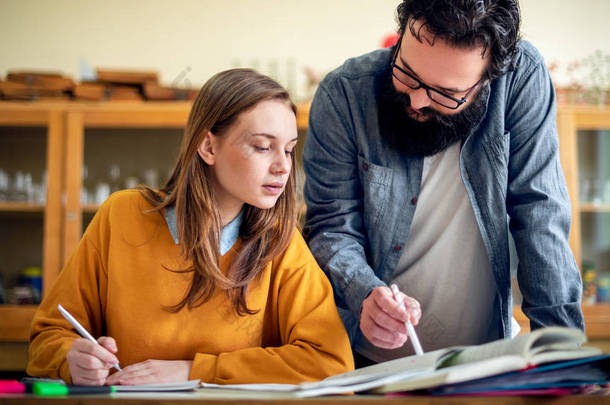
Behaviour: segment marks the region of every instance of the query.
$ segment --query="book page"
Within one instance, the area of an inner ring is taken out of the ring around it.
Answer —
[[[423,389],[448,384],[457,383],[522,369],[527,365],[525,360],[519,356],[503,356],[492,358],[475,363],[461,364],[435,370],[431,373],[425,374],[382,386],[372,391],[376,393],[384,393]]]
[[[417,356],[411,356],[390,361],[332,376],[318,382],[305,382],[298,385],[288,384],[242,384],[224,385],[201,383],[201,387],[212,390],[231,390],[257,392],[262,394],[267,393],[282,393],[298,397],[307,397],[330,394],[344,393],[372,389],[384,385],[414,378],[419,378],[434,371],[439,360],[452,350],[444,349]]]
[[[255,384],[257,383],[247,384],[221,384],[205,383],[201,383],[201,387],[210,389],[231,390],[238,390],[266,392],[293,392],[299,389],[299,385],[291,384],[269,383],[263,383]]]
[[[297,385],[287,384],[240,384],[224,385],[201,383],[202,387],[210,392],[219,391],[242,392],[250,392],[253,398],[265,397],[270,394],[272,398],[278,394],[283,394],[289,397],[297,397],[301,398],[332,394],[338,394],[365,391],[412,378],[420,378],[425,375],[429,374],[434,370],[428,369],[412,369],[395,373],[381,375],[377,374],[371,375],[362,374],[355,376],[347,376],[331,380],[327,379],[316,382],[308,382]]]
[[[583,347],[578,350],[545,351],[534,355],[529,362],[532,365],[537,365],[559,360],[569,360],[582,358],[596,356],[602,354],[602,350],[598,348],[594,347]]]
[[[575,352],[580,350],[580,344],[585,342],[586,338],[583,333],[579,330],[560,327],[550,327],[537,330],[528,334],[515,337],[514,339],[504,339],[477,346],[468,346],[458,355],[453,358],[449,365],[469,363],[500,356],[510,355],[519,356],[525,359],[529,362],[536,353],[550,349],[555,350],[560,347],[564,350]]]
[[[415,355],[388,361],[333,376],[327,378],[322,381],[332,381],[338,379],[343,379],[347,377],[355,377],[364,376],[377,377],[409,370],[427,370],[434,369],[443,357],[453,350],[453,348],[438,350],[426,353],[422,355]]]

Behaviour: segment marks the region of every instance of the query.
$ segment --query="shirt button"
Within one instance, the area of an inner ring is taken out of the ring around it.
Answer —
[[[368,171],[368,165],[367,163],[363,163],[362,165],[362,169],[365,171]]]
[[[401,246],[400,245],[396,245],[394,248],[394,249],[395,252],[399,252],[401,250]]]
[[[412,198],[411,203],[412,205],[416,205],[418,200],[417,197],[413,197],[415,198]]]

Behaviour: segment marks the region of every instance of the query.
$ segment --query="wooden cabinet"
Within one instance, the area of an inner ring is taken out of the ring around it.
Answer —
[[[67,260],[78,244],[84,228],[103,199],[82,198],[95,193],[95,187],[104,184],[107,188],[107,192],[125,188],[125,180],[132,177],[136,183],[147,183],[139,170],[136,174],[134,167],[144,166],[150,170],[163,170],[163,174],[157,173],[157,184],[147,184],[154,187],[162,184],[165,180],[167,172],[174,164],[183,130],[188,118],[191,106],[190,102],[154,103],[113,102],[97,104],[72,104],[66,110],[66,164],[63,176],[65,183],[65,199],[64,230],[62,238],[63,263]],[[162,156],[156,162],[150,160],[154,156]],[[114,180],[110,171],[118,171]],[[89,183],[83,190],[83,183]],[[82,177],[86,174],[87,180]]]
[[[0,170],[10,161],[12,166],[5,169],[12,174],[20,163],[26,166],[20,170],[47,172],[47,195],[44,202],[38,203],[7,201],[0,197],[0,236],[3,284],[7,290],[14,285],[19,271],[25,267],[34,265],[42,267],[43,294],[47,292],[55,280],[61,268],[75,249],[86,226],[99,206],[99,199],[91,198],[99,184],[108,184],[109,171],[118,168],[120,173],[111,188],[126,188],[125,180],[149,183],[144,172],[157,172],[152,175],[156,180],[151,186],[163,184],[175,162],[181,137],[191,109],[191,102],[36,102],[32,103],[0,102]],[[0,305],[0,342],[21,342],[26,340],[35,305]],[[297,150],[299,156],[302,149],[302,140],[307,123],[308,104],[298,107],[297,121],[301,137]],[[19,261],[19,257],[34,258],[33,262]],[[33,234],[31,242],[23,235]],[[29,144],[20,140],[34,138]]]
[[[13,184],[16,172],[28,173],[41,184],[46,176],[46,191],[39,200],[35,201],[20,198],[14,199],[5,196],[0,203],[0,234],[1,258],[0,266],[5,289],[15,283],[19,273],[24,267],[31,266],[40,267],[42,271],[43,294],[52,285],[58,274],[61,263],[60,251],[61,247],[61,222],[62,153],[64,130],[63,104],[42,102],[33,104],[0,103],[0,166]],[[0,341],[21,340],[27,337],[27,330],[35,307],[31,305],[0,305]]]
[[[65,187],[65,204],[64,231],[62,240],[63,262],[67,260],[77,245],[86,225],[99,205],[100,201],[83,203],[83,168],[86,167],[87,179],[98,178],[88,183],[87,191],[89,195],[101,178],[108,178],[111,167],[120,168],[119,185],[110,188],[126,189],[125,179],[137,179],[141,183],[154,187],[163,185],[169,176],[169,171],[174,167],[183,130],[188,118],[191,106],[191,102],[166,102],[126,103],[113,102],[101,104],[72,104],[66,110],[66,163],[64,175]],[[307,122],[308,108],[300,106],[296,122],[304,136],[303,127]],[[157,181],[146,181],[147,177],[155,177]],[[152,176],[147,176],[145,172],[156,173]]]
[[[0,101],[0,167],[14,171],[21,162],[30,170],[46,171],[48,177],[45,203],[0,201],[0,245],[4,245],[0,265],[5,287],[10,287],[8,281],[15,278],[20,269],[28,265],[41,265],[43,272],[43,294],[48,291],[62,266],[78,244],[84,228],[98,207],[98,201],[89,197],[114,163],[121,167],[120,188],[124,188],[126,178],[135,178],[146,184],[142,171],[147,168],[157,168],[158,184],[162,184],[174,162],[179,141],[191,107],[190,102],[110,102],[106,103],[52,102],[18,103]],[[586,244],[591,225],[599,215],[610,216],[610,203],[585,201],[578,196],[582,186],[582,160],[579,137],[588,136],[587,131],[610,130],[610,109],[561,107],[558,112],[561,159],[569,190],[573,211],[573,224],[569,242],[580,266],[591,250]],[[0,305],[0,342],[22,342],[27,340],[29,325],[35,309],[33,305]],[[589,333],[597,338],[610,338],[610,305],[599,305],[584,309]],[[299,161],[308,120],[308,105],[300,105],[298,111],[299,143],[296,148]],[[39,258],[33,263],[20,261],[19,257]],[[608,262],[600,262],[599,267],[610,269]],[[298,164],[300,180],[302,185],[303,175]],[[39,235],[30,238],[29,233]]]

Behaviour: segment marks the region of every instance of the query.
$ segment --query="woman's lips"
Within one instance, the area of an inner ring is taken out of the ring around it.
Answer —
[[[274,195],[278,195],[283,191],[284,185],[281,183],[274,183],[270,184],[266,184],[262,186],[265,191],[269,194]]]

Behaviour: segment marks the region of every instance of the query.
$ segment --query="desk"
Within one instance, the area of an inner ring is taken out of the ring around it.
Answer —
[[[36,397],[32,395],[17,395],[0,394],[0,404],[7,405],[111,405],[123,404],[134,405],[146,404],[163,405],[177,404],[182,405],[225,405],[234,403],[238,405],[271,404],[313,405],[396,405],[400,404],[411,405],[538,405],[578,405],[582,404],[591,405],[610,405],[610,396],[578,396],[556,397],[432,397],[426,396],[412,397],[387,398],[380,396],[371,396],[367,395],[323,397],[303,399],[276,398],[272,399],[222,398],[209,397],[196,392],[187,393],[135,394],[112,394],[116,397],[104,396]]]

